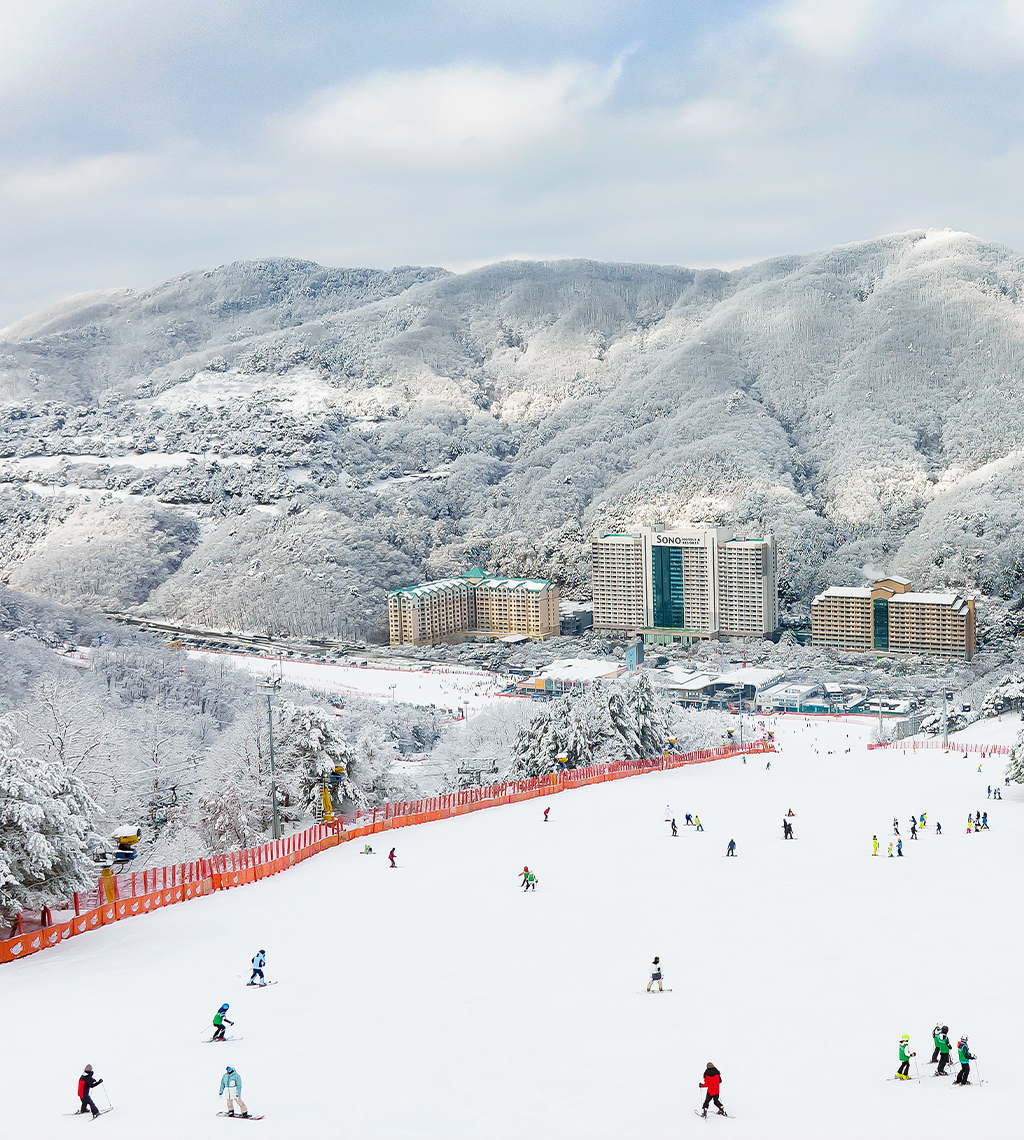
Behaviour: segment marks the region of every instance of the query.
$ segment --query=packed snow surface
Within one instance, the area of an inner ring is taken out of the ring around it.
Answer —
[[[418,667],[394,668],[314,662],[240,654],[228,654],[194,649],[188,655],[224,662],[260,677],[282,677],[285,681],[319,692],[356,694],[420,706],[433,706],[455,712],[461,708],[468,717],[496,699],[500,689],[496,675],[490,672],[443,665],[427,670]]]
[[[986,800],[986,785],[1000,781],[1002,761],[934,750],[865,750],[870,723],[779,721],[780,755],[728,760],[628,779],[377,836],[372,857],[348,843],[264,882],[116,924],[0,970],[0,1000],[6,1032],[4,1135],[79,1136],[85,1124],[72,1118],[78,1074],[91,1061],[116,1109],[90,1127],[109,1139],[237,1137],[239,1124],[215,1117],[224,1065],[238,1068],[249,1109],[267,1115],[251,1135],[278,1138],[657,1138],[722,1135],[738,1138],[1016,1138],[1021,1133],[1024,1056],[1019,1003],[1019,873],[1024,846],[1024,788],[1006,788],[1003,802]],[[930,1031],[936,1019],[965,1034],[978,1058],[967,1089],[932,1077]],[[710,1059],[723,1072],[722,1099],[735,1121],[696,1118],[702,1072]],[[922,1081],[893,1082],[901,1034],[909,1032]],[[229,1001],[235,1042],[206,1045],[211,1016]],[[273,988],[244,989],[250,957],[264,947]],[[666,803],[680,822],[687,811],[698,813],[706,830],[668,834]],[[670,993],[647,995],[648,963],[661,956]],[[944,830],[907,839],[909,816],[923,811]],[[885,858],[894,816],[900,820],[906,857]],[[967,836],[966,816],[988,808],[991,830]],[[523,895],[516,875],[527,863],[539,878],[537,893]],[[797,841],[782,841],[782,813],[792,807]],[[389,869],[385,852],[397,847],[398,870]],[[882,840],[882,856],[871,858],[871,835]],[[724,857],[729,838],[737,839],[738,858]]]

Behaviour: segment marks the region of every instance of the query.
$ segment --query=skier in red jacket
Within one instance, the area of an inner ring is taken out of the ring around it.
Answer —
[[[79,1079],[78,1086],[78,1094],[81,1102],[80,1115],[91,1111],[93,1118],[97,1117],[101,1113],[91,1098],[91,1089],[102,1083],[102,1079],[95,1079],[92,1064],[87,1064],[83,1073]]]
[[[709,1060],[704,1075],[704,1080],[699,1087],[707,1090],[701,1114],[705,1118],[709,1105],[713,1100],[718,1109],[718,1114],[723,1115],[727,1114],[719,1098],[721,1075],[718,1069]]]

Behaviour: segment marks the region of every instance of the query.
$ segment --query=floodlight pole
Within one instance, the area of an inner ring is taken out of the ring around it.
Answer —
[[[273,731],[271,693],[277,689],[279,681],[259,686],[264,689],[266,696],[268,715],[269,755],[271,782],[272,830],[272,836],[275,841],[281,838],[276,790],[276,776]]]

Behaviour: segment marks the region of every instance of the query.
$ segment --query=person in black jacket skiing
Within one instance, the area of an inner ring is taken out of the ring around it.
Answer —
[[[80,1115],[91,1110],[92,1116],[97,1118],[100,1113],[91,1096],[91,1089],[102,1083],[102,1079],[96,1079],[93,1074],[93,1068],[92,1064],[87,1064],[79,1080],[78,1087],[78,1094],[81,1101]]]

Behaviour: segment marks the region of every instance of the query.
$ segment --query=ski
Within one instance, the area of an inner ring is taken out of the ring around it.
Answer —
[[[82,1116],[94,1119],[89,1111],[83,1113],[79,1110],[74,1112],[61,1114],[64,1116]],[[107,1107],[109,1108],[99,1110],[98,1115],[103,1115],[113,1111],[112,1107]]]
[[[230,1118],[242,1120],[261,1120],[265,1118],[262,1114],[251,1114],[244,1115],[236,1113],[218,1112],[216,1115],[220,1117]]]
[[[670,987],[668,987],[658,991],[652,990],[638,991],[636,992],[644,994],[665,993],[670,993],[674,990]]]
[[[728,1119],[735,1119],[727,1113],[721,1113],[716,1110],[710,1114],[706,1114],[700,1110],[694,1109],[694,1114],[699,1117],[706,1119],[710,1116],[716,1117],[721,1116]]]
[[[240,1037],[229,1036],[224,1038],[218,1038],[204,1039],[204,1043],[220,1043],[238,1041],[244,1039]]]
[[[246,988],[265,988],[266,986],[270,986],[278,984],[276,980],[274,981],[270,981],[263,983],[255,983],[251,982],[246,984]]]

